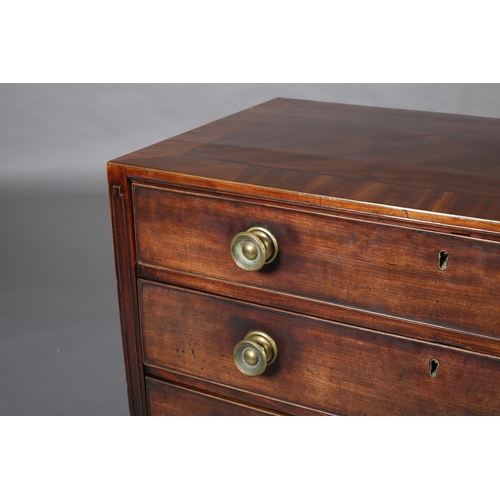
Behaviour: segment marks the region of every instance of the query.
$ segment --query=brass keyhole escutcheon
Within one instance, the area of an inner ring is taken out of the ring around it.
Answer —
[[[271,263],[276,257],[278,253],[278,244],[276,239],[268,229],[261,227],[255,226],[237,234],[232,239],[230,247],[231,255],[236,264],[242,269],[248,271],[257,271],[267,264]]]
[[[242,341],[238,342],[233,351],[233,359],[237,368],[244,374],[250,376],[257,376],[263,374],[265,369],[275,361],[278,353],[276,344],[272,338],[264,332],[255,330],[247,333]]]

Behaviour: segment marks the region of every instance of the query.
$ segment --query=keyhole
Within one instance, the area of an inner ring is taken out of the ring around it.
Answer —
[[[436,359],[431,359],[429,363],[429,374],[431,378],[436,378],[438,374],[439,365],[440,365],[439,361]]]
[[[447,268],[449,260],[449,253],[445,250],[443,250],[439,252],[438,268],[442,271],[445,271]]]

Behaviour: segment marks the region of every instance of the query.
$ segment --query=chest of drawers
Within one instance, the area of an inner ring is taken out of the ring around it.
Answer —
[[[108,175],[122,331],[130,410],[133,415],[397,415],[500,414],[500,120],[494,119],[325,103],[278,98],[108,162]]]

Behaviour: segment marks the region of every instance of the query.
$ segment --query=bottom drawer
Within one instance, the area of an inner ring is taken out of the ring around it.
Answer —
[[[149,378],[146,378],[146,385],[149,414],[155,416],[252,416],[275,415],[273,412],[249,407],[245,405],[228,401],[214,396],[201,393],[164,382]]]

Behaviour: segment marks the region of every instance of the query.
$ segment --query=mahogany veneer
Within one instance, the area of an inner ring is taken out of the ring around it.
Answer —
[[[279,415],[500,414],[500,119],[474,117],[313,102],[289,99],[275,99],[107,163],[123,338],[131,414],[139,415]],[[237,267],[229,251],[233,236],[253,226],[262,226],[274,235],[279,245],[278,258],[254,273]],[[233,347],[251,330],[263,330],[275,339],[279,357],[262,375],[251,377],[240,372],[233,361]]]

